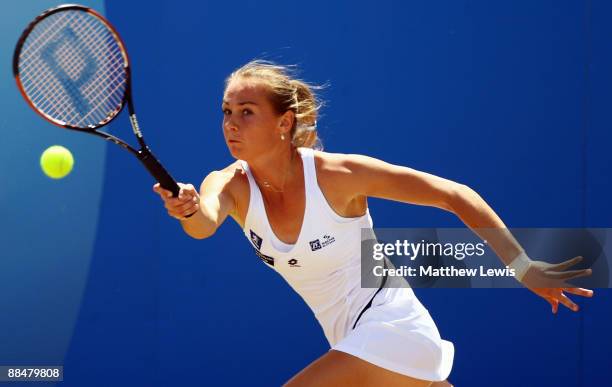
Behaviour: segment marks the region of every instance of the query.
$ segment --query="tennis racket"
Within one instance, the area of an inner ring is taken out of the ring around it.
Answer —
[[[79,5],[69,4],[49,9],[33,20],[23,32],[17,44],[13,59],[13,72],[20,91],[30,106],[46,120],[60,127],[92,134],[113,142],[136,156],[162,187],[172,192],[174,197],[178,196],[179,186],[153,154],[145,142],[136,117],[132,96],[130,64],[125,46],[118,33],[103,16],[90,8]],[[100,129],[117,117],[127,103],[130,123],[141,149],[136,149],[124,141]]]

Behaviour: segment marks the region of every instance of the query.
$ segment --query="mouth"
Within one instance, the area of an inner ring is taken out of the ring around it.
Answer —
[[[229,139],[228,142],[230,144],[236,144],[241,142],[241,141],[233,139]]]

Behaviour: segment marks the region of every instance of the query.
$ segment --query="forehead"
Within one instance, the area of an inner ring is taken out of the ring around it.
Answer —
[[[249,100],[255,102],[266,100],[269,88],[266,84],[259,80],[240,78],[234,78],[227,86],[224,95],[224,102],[233,103],[237,103],[243,100]]]

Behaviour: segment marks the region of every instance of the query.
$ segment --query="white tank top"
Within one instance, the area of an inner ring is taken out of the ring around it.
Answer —
[[[246,162],[240,161],[247,174],[250,187],[250,200],[243,231],[255,249],[257,255],[270,267],[280,274],[311,308],[320,324],[329,343],[333,346],[348,334],[360,313],[376,293],[377,289],[361,287],[361,228],[371,229],[373,225],[368,209],[362,217],[348,218],[339,216],[330,206],[319,188],[317,181],[313,149],[298,148],[303,164],[305,187],[305,211],[302,226],[297,241],[294,245],[285,244],[276,237],[269,223],[261,193]]]

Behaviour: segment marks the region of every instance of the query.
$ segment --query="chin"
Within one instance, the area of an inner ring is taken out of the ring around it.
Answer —
[[[245,153],[243,147],[239,144],[228,144],[228,149],[230,153],[234,158],[239,159],[244,159],[244,155]]]

